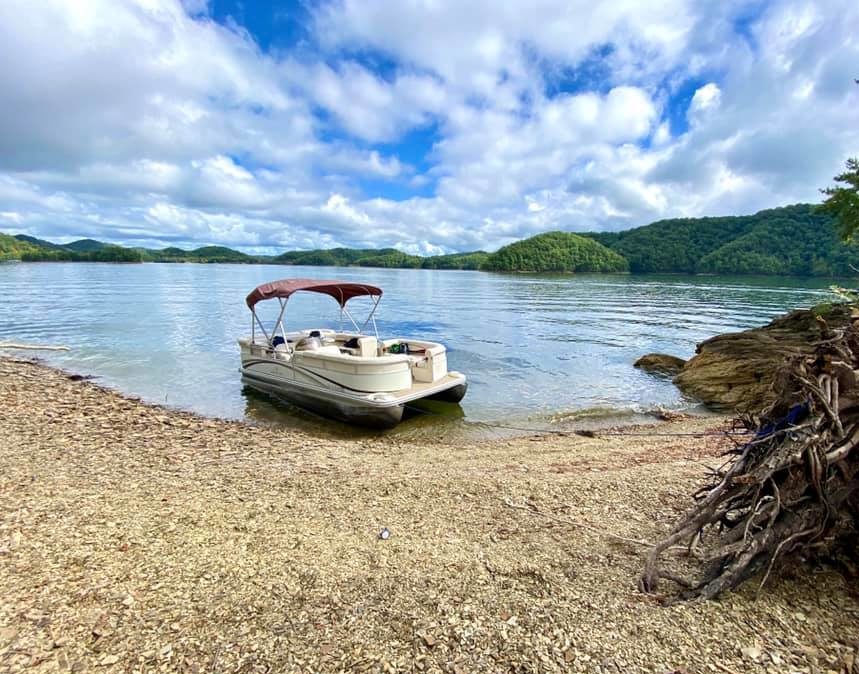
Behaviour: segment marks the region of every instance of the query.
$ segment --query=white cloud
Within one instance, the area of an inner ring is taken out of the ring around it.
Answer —
[[[23,217],[20,213],[7,211],[5,212],[0,212],[0,219],[12,224],[13,225],[21,225],[24,221]]]
[[[652,142],[655,147],[660,147],[665,145],[670,142],[671,138],[670,124],[667,122],[661,122],[653,135]]]
[[[594,47],[610,43],[622,54],[624,70],[630,68],[630,62],[636,61],[635,68],[645,71],[648,65],[681,53],[696,18],[685,0],[670,0],[648,4],[625,1],[595,5],[584,0],[539,0],[525,4],[511,0],[486,0],[464,3],[453,0],[393,3],[382,0],[342,0],[323,4],[316,14],[317,31],[326,46],[360,48],[372,46],[410,65],[433,72],[458,89],[464,89],[492,98],[501,79],[530,77],[529,62],[533,53],[552,61],[575,65]]]
[[[859,133],[852,110],[859,105],[859,89],[853,84],[854,66],[859,60],[859,46],[853,36],[859,21],[859,9],[854,4],[833,3],[824,17],[812,4],[783,1],[774,3],[751,28],[758,47],[756,54],[736,59],[720,84],[710,83],[697,90],[690,106],[690,116],[694,123],[692,130],[665,153],[648,178],[666,183],[667,189],[679,192],[690,214],[746,212],[787,203],[819,200],[818,188],[827,185],[846,157],[854,154],[859,146]],[[817,87],[822,72],[830,72],[839,84],[830,90]]]
[[[289,60],[280,66],[284,77],[315,104],[334,116],[339,124],[352,135],[367,141],[393,141],[407,129],[429,123],[430,115],[442,113],[448,101],[448,93],[436,78],[407,72],[388,82],[355,61],[345,60],[336,69],[324,63],[307,64]]]
[[[209,0],[181,0],[181,3],[186,12],[191,16],[209,14]]]
[[[700,124],[705,119],[707,115],[715,112],[718,108],[721,102],[721,91],[717,85],[711,82],[703,86],[696,90],[693,96],[687,113],[690,123],[695,124]]]
[[[294,49],[265,53],[243,28],[215,23],[205,0],[8,1],[0,4],[0,200],[2,227],[48,237],[88,236],[130,242],[220,243],[246,247],[395,246],[407,251],[428,252],[489,248],[546,229],[618,229],[664,217],[735,213],[815,198],[846,157],[859,152],[857,75],[859,8],[851,1],[768,0],[754,20],[735,23],[748,7],[740,0],[715,3],[669,0],[651,6],[626,0],[596,5],[579,0],[392,3],[379,0],[334,0],[315,6],[311,38]],[[419,190],[421,195],[396,201],[389,195]]]
[[[345,196],[338,194],[332,194],[321,209],[325,213],[330,214],[342,220],[349,225],[361,225],[366,226],[372,224],[372,221],[368,214],[360,211],[351,205]]]
[[[351,173],[383,179],[392,180],[413,172],[412,167],[402,162],[396,157],[387,157],[382,155],[376,150],[361,152],[347,148],[331,148],[329,155],[319,158],[319,163],[327,169],[335,171],[346,171]]]

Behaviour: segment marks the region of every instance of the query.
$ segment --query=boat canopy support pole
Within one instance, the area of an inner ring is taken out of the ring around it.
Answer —
[[[346,307],[344,305],[341,310],[341,315],[344,314],[348,317],[357,332],[361,333],[361,329]]]
[[[286,335],[283,323],[283,319],[287,303],[283,298],[277,298],[281,306],[281,310],[278,316],[272,335],[272,340],[274,337],[278,326],[284,339],[284,343],[286,343]]]
[[[378,340],[378,332],[377,325],[375,319],[375,313],[381,299],[381,295],[377,296],[373,296],[373,305],[371,310],[367,318],[364,323],[361,327],[359,331],[363,331],[368,323],[372,322],[374,333]]]
[[[344,313],[348,317],[357,332],[362,333],[368,324],[372,322],[375,336],[378,340],[378,331],[375,319],[375,313],[381,299],[381,296],[373,296],[373,306],[367,318],[360,327],[348,310],[345,305],[341,305],[341,324]]]
[[[254,308],[252,309],[252,313],[254,321],[258,324],[266,339],[270,347],[272,338],[269,337],[268,333],[267,333],[263,324],[256,313]]]

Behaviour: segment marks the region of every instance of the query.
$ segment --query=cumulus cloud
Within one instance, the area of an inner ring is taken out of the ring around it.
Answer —
[[[493,247],[546,229],[619,229],[666,217],[735,213],[817,198],[817,191],[859,147],[859,88],[852,84],[859,55],[859,7],[848,1],[765,0],[750,10],[741,0],[713,3],[673,0],[650,6],[628,1],[599,5],[577,0],[392,3],[379,0],[330,0],[311,8],[306,40],[289,47],[264,51],[253,34],[233,21],[219,21],[206,0],[6,1],[0,10],[0,229],[50,237],[88,236],[128,243],[218,243],[256,249],[342,245],[387,246],[424,253]]]
[[[325,46],[358,49],[371,46],[415,67],[433,72],[455,87],[493,99],[497,96],[496,87],[503,79],[528,79],[534,74],[528,63],[536,58],[575,65],[596,46],[610,45],[617,54],[616,66],[624,70],[647,69],[646,63],[670,62],[680,54],[695,23],[694,13],[686,0],[669,0],[648,5],[634,2],[606,3],[598,7],[584,0],[542,0],[526,3],[509,0],[481,0],[465,3],[449,0],[419,3],[391,3],[384,0],[340,0],[324,4],[316,14],[317,30]]]
[[[358,138],[369,141],[394,141],[407,129],[428,123],[431,115],[443,110],[446,96],[445,91],[433,77],[408,74],[398,77],[390,83],[358,63],[346,60],[335,69],[324,63],[308,64],[292,62],[283,64],[283,71],[287,79],[311,101],[331,114],[345,131]]]
[[[715,113],[720,105],[721,99],[721,91],[717,85],[711,82],[703,86],[696,90],[692,98],[687,114],[692,124],[699,124],[706,120],[707,115]]]

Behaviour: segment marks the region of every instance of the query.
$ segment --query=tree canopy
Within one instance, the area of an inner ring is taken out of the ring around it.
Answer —
[[[142,253],[138,250],[107,244],[100,248],[96,248],[86,251],[77,251],[65,248],[49,249],[41,249],[24,253],[20,256],[22,261],[85,262],[123,262],[138,263],[142,261]]]
[[[834,177],[835,183],[842,183],[843,186],[826,187],[820,191],[828,197],[819,208],[820,211],[830,214],[837,219],[839,227],[838,231],[843,241],[852,241],[855,234],[859,228],[859,159],[851,158],[846,161],[846,171]]]
[[[353,249],[340,247],[326,250],[292,251],[286,252],[274,258],[273,262],[282,264],[316,266],[351,266],[397,268],[452,269],[479,269],[489,254],[481,251],[422,257],[408,254],[393,248],[373,249]]]
[[[859,264],[859,250],[854,246],[844,244],[839,238],[835,217],[809,204],[795,205],[765,210],[749,216],[665,220],[623,232],[586,234],[626,257],[633,273],[701,273],[753,275],[842,276],[851,275],[851,264]]]
[[[0,261],[11,260],[20,260],[24,254],[39,252],[40,247],[28,240],[22,240],[12,236],[4,234],[0,234]]]
[[[483,266],[485,270],[496,271],[569,272],[620,272],[628,270],[628,263],[622,256],[594,240],[570,233],[557,231],[542,234],[505,246],[489,256]]]

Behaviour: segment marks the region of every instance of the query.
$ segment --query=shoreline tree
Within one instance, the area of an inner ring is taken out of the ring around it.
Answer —
[[[820,191],[829,197],[818,207],[820,211],[834,216],[839,224],[839,234],[844,242],[852,242],[859,227],[859,159],[855,158],[846,159],[846,171],[834,177],[835,183],[841,183],[845,186],[826,187]]]

